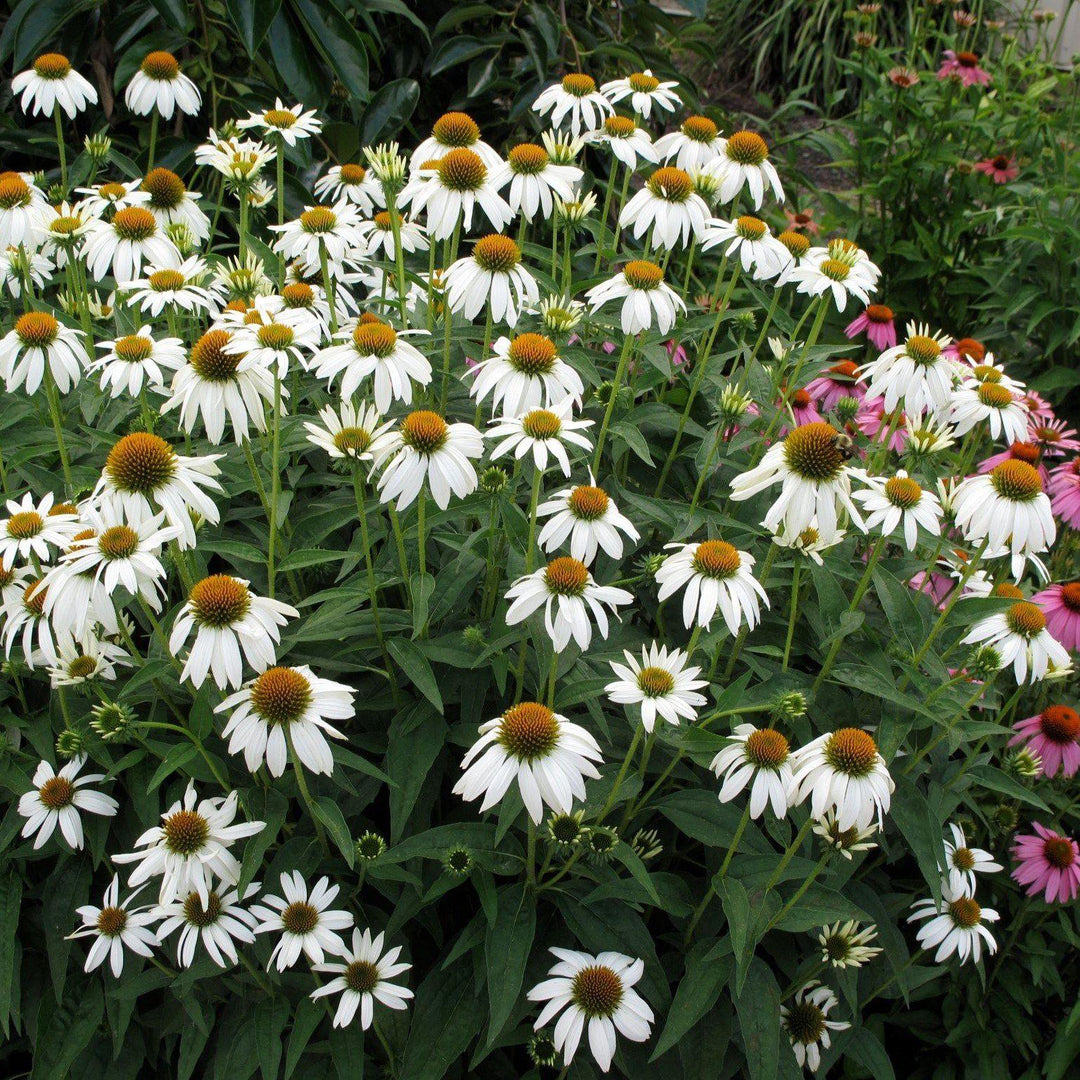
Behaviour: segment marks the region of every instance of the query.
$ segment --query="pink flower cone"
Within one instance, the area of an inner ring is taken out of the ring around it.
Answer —
[[[1069,778],[1075,775],[1080,765],[1080,714],[1068,706],[1052,704],[1041,713],[1018,722],[1013,726],[1017,733],[1009,741],[1010,746],[1023,744],[1029,751],[1040,758],[1043,776],[1053,777],[1059,774]]]
[[[956,52],[952,50],[945,50],[944,55],[945,59],[937,73],[937,78],[941,80],[953,77],[958,78],[965,88],[974,85],[989,85],[991,81],[991,75],[979,66],[979,58],[976,53],[966,52]]]
[[[1080,529],[1080,458],[1076,458],[1071,461],[1057,465],[1051,471],[1050,485],[1048,490],[1051,500],[1052,513],[1066,524],[1075,529]]]
[[[862,433],[875,442],[883,441],[893,419],[893,414],[885,415],[883,398],[877,398],[872,402],[863,404],[855,418],[855,422]],[[889,439],[889,449],[902,453],[908,439],[904,413],[900,413],[895,419],[895,427]]]
[[[979,341],[973,338],[962,338],[954,341],[942,349],[942,355],[956,361],[974,366],[980,364],[984,359],[986,352],[985,346]]]
[[[1043,483],[1044,490],[1048,488],[1050,481],[1050,473],[1042,462],[1042,452],[1039,446],[1032,442],[1014,442],[1005,450],[989,457],[978,464],[977,472],[981,474],[992,471],[997,465],[1010,460],[1019,460],[1036,468]]]
[[[1075,438],[1076,430],[1067,426],[1063,419],[1034,418],[1029,426],[1029,438],[1040,447],[1044,456],[1056,457],[1061,456],[1066,452],[1080,450],[1080,440]]]
[[[1054,412],[1050,404],[1034,390],[1027,390],[1021,399],[1028,408],[1032,420],[1039,419],[1054,420]]]
[[[794,426],[799,427],[809,423],[820,422],[824,419],[817,409],[811,396],[805,387],[792,393],[788,401],[795,422]],[[780,430],[780,437],[784,436],[791,430],[791,426],[785,423]]]
[[[1047,629],[1063,646],[1071,651],[1080,650],[1080,581],[1061,584],[1053,584],[1034,595],[1033,601],[1041,606],[1045,615]]]
[[[788,230],[807,233],[815,236],[819,234],[821,228],[814,220],[814,213],[812,209],[804,211],[796,211],[785,208],[784,212],[788,223]]]
[[[1003,185],[1015,179],[1019,174],[1019,170],[1015,156],[999,155],[974,163],[974,169],[990,178],[993,183]]]
[[[1033,822],[1036,833],[1017,836],[1013,850],[1013,854],[1018,863],[1011,876],[1019,884],[1026,887],[1027,896],[1034,896],[1043,892],[1046,903],[1073,901],[1080,890],[1080,848],[1075,841]]]
[[[897,345],[897,335],[893,310],[885,305],[871,304],[845,328],[845,333],[850,339],[865,331],[868,340],[879,350],[884,351]]]
[[[805,388],[811,399],[817,401],[820,412],[827,412],[834,408],[841,399],[847,397],[854,397],[862,402],[866,392],[865,386],[857,379],[856,374],[858,366],[854,361],[846,360],[832,366],[807,384]]]

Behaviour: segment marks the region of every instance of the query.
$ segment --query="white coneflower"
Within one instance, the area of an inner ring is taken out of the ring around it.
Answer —
[[[588,138],[587,134],[573,135],[565,131],[549,130],[542,133],[541,142],[550,159],[558,164],[571,164],[576,161],[587,144]]]
[[[662,111],[673,112],[681,105],[681,100],[675,89],[679,84],[674,81],[661,81],[655,77],[649,68],[641,72],[635,72],[625,77],[607,82],[601,86],[601,91],[613,105],[629,97],[631,106],[634,112],[647,120],[650,116],[653,106]]]
[[[574,198],[576,186],[583,178],[583,170],[575,166],[554,163],[544,147],[531,143],[522,143],[511,148],[507,156],[507,168],[499,173],[497,182],[500,187],[509,182],[507,197],[512,213],[520,214],[528,221],[532,221],[538,212],[545,221],[552,214],[556,198],[569,201]]]
[[[154,214],[145,206],[140,205],[118,210],[110,222],[96,220],[87,233],[84,252],[87,268],[94,279],[100,281],[111,273],[116,282],[128,282],[137,279],[144,264],[167,265],[179,262],[179,254],[174,244],[168,239]]]
[[[339,933],[353,926],[353,916],[348,911],[329,909],[341,889],[338,885],[331,886],[328,877],[321,877],[310,890],[299,870],[280,874],[283,897],[269,896],[264,898],[264,904],[253,905],[250,910],[259,921],[255,932],[280,934],[267,964],[268,969],[276,963],[278,972],[283,972],[294,965],[303,953],[312,964],[322,964],[327,954],[341,956],[347,955],[347,948]]]
[[[43,253],[54,260],[56,268],[61,269],[67,266],[70,260],[77,258],[83,241],[95,219],[83,208],[77,205],[73,206],[64,201],[54,206],[46,206],[41,219],[41,237]]]
[[[823,926],[818,936],[818,941],[822,950],[822,963],[838,969],[858,968],[874,959],[883,951],[881,947],[868,944],[877,938],[877,926],[871,923],[860,930],[858,921],[850,920],[843,923],[838,921],[832,926]]]
[[[863,829],[854,826],[840,830],[835,812],[829,809],[822,817],[814,822],[813,833],[820,838],[822,842],[837,852],[847,861],[852,861],[854,854],[871,850],[877,845],[872,839],[877,831],[877,824],[872,824]]]
[[[850,493],[850,470],[840,440],[842,435],[827,422],[813,422],[796,427],[785,439],[769,448],[758,466],[736,477],[732,482],[732,498],[737,501],[745,500],[777,482],[781,483],[781,493],[766,514],[762,524],[774,533],[782,522],[784,533],[790,536],[801,534],[807,528],[814,527],[823,541],[831,542],[836,534],[838,506],[845,509],[861,530],[864,526]]]
[[[493,322],[515,326],[523,308],[539,302],[539,290],[535,279],[522,263],[520,250],[515,240],[500,234],[490,234],[476,241],[471,255],[457,260],[443,274],[442,283],[447,305],[452,312],[461,312],[470,322],[485,308],[490,311]]]
[[[759,818],[770,804],[777,819],[784,818],[790,805],[792,783],[792,757],[788,739],[781,733],[771,728],[758,729],[753,724],[745,723],[736,726],[730,738],[731,744],[720,751],[711,762],[710,769],[723,781],[719,794],[719,800],[726,803],[734,799],[750,784],[749,812],[752,819]]]
[[[37,249],[41,228],[41,218],[47,205],[43,194],[30,180],[30,175],[4,171],[0,176],[0,249],[17,248],[21,245],[27,249]]]
[[[64,838],[73,849],[80,850],[84,845],[84,834],[80,812],[109,817],[115,816],[119,805],[116,800],[98,791],[89,790],[86,785],[95,784],[105,779],[105,774],[78,775],[87,759],[84,755],[73,758],[56,773],[48,761],[40,761],[31,780],[33,788],[21,796],[18,803],[18,814],[27,819],[20,835],[25,839],[36,834],[34,849],[39,849],[46,843],[58,826]]]
[[[773,236],[765,222],[753,216],[744,215],[730,222],[712,218],[707,224],[701,246],[703,252],[723,243],[723,253],[726,258],[737,254],[743,270],[748,273],[752,271],[754,280],[770,280],[783,277],[794,265],[794,260],[787,247]]]
[[[974,896],[976,889],[976,875],[982,873],[991,873],[1000,872],[1003,868],[988,851],[968,846],[962,826],[950,822],[949,829],[952,839],[944,841],[946,858],[944,867],[938,866],[949,891],[957,896]]]
[[[503,715],[481,724],[479,737],[462,760],[463,774],[452,790],[468,802],[483,796],[480,812],[485,812],[501,800],[512,782],[516,780],[524,805],[532,820],[539,824],[545,803],[557,813],[571,813],[574,799],[585,800],[584,778],[599,778],[597,763],[603,762],[600,748],[589,732],[540,703],[525,701],[512,706]]]
[[[210,167],[224,177],[234,191],[243,196],[250,192],[259,179],[260,173],[276,156],[276,151],[271,147],[257,140],[235,137],[221,138],[212,129],[207,142],[196,149],[195,160],[197,165]]]
[[[298,218],[279,225],[270,225],[269,229],[280,234],[272,246],[288,260],[298,260],[306,273],[319,273],[324,257],[331,275],[338,269],[346,258],[363,246],[359,214],[355,206],[347,202],[340,202],[332,206],[307,206]]]
[[[81,528],[77,514],[66,510],[63,504],[55,504],[53,493],[47,493],[37,502],[29,491],[19,501],[9,499],[5,505],[7,516],[0,520],[0,566],[7,572],[18,562],[27,562],[35,558],[43,564],[52,560],[52,548],[63,548]]]
[[[94,679],[116,680],[116,666],[129,667],[133,664],[130,655],[120,646],[108,641],[102,640],[91,634],[86,634],[80,641],[68,634],[61,635],[58,631],[56,639],[56,662],[48,667],[51,687],[75,686],[82,685]]]
[[[313,190],[316,197],[324,202],[336,203],[344,200],[356,206],[362,214],[369,215],[385,204],[382,187],[376,175],[358,163],[346,163],[330,167],[315,184]]]
[[[585,295],[594,313],[611,300],[622,300],[621,325],[624,334],[633,334],[650,329],[655,324],[660,333],[665,334],[674,326],[678,312],[686,310],[684,301],[664,280],[664,272],[656,263],[645,260],[631,260],[616,276],[589,289]]]
[[[162,815],[161,824],[145,831],[135,842],[135,847],[143,850],[112,855],[113,862],[120,864],[137,864],[127,882],[131,888],[160,875],[159,903],[165,903],[194,891],[206,905],[215,877],[226,885],[237,885],[241,866],[229,849],[237,840],[254,835],[266,826],[261,820],[233,824],[238,808],[238,794],[233,790],[227,796],[198,800],[193,780],[189,780],[183,798],[173,803]]]
[[[195,637],[181,675],[181,681],[189,678],[195,687],[200,687],[210,673],[220,689],[240,686],[243,680],[243,658],[256,671],[263,671],[275,662],[275,648],[280,642],[280,629],[291,619],[299,616],[297,609],[278,600],[258,596],[251,591],[246,580],[223,574],[214,574],[194,584],[186,602],[177,616],[169,640],[169,651],[177,656],[194,629]]]
[[[276,777],[282,775],[288,762],[290,742],[298,762],[314,773],[329,775],[333,770],[333,755],[325,736],[344,740],[344,734],[331,725],[327,720],[346,720],[354,715],[353,690],[348,686],[318,677],[305,664],[295,667],[278,666],[269,668],[215,708],[216,713],[232,711],[222,737],[230,737],[229,753],[243,753],[248,769],[253,772],[265,761],[269,772]]]
[[[561,81],[545,88],[533,101],[532,109],[542,117],[550,115],[549,119],[553,128],[559,128],[568,117],[570,130],[573,136],[593,131],[599,127],[605,117],[614,113],[614,107],[606,96],[598,90],[595,80],[591,76],[580,73],[572,73],[563,77]]]
[[[284,310],[290,311],[299,317],[303,316],[318,329],[322,337],[330,337],[330,310],[328,297],[325,289],[304,282],[290,281],[281,288],[279,295]]]
[[[0,249],[0,284],[16,301],[21,298],[26,287],[28,278],[32,289],[42,289],[52,277],[55,267],[48,255],[41,251],[32,251],[24,247]]]
[[[219,520],[218,508],[206,490],[221,493],[222,487],[215,477],[221,472],[215,463],[222,455],[191,457],[179,455],[160,437],[147,432],[135,432],[121,438],[109,452],[102,474],[91,497],[118,504],[129,521],[140,521],[161,509],[170,525],[181,527],[178,543],[183,550],[195,547],[195,533],[192,511],[215,525]]]
[[[250,369],[276,371],[280,380],[285,378],[292,364],[298,364],[304,370],[308,365],[308,357],[318,349],[321,337],[319,324],[305,312],[284,308],[281,299],[276,297],[258,297],[224,347],[225,354],[239,354],[238,374]]]
[[[384,503],[395,501],[399,512],[417,499],[426,479],[432,497],[438,507],[445,510],[452,495],[465,499],[479,484],[476,472],[471,460],[483,455],[483,436],[469,423],[448,424],[442,416],[429,410],[418,410],[407,415],[397,428],[387,433],[376,466],[383,470],[378,482],[379,499]]]
[[[141,187],[151,197],[144,207],[154,215],[163,230],[171,226],[184,226],[196,243],[201,243],[209,237],[211,224],[210,220],[197,204],[201,197],[199,193],[188,191],[180,177],[169,169],[158,167],[151,170],[143,179]]]
[[[855,827],[865,830],[875,819],[881,828],[884,814],[889,810],[894,783],[871,735],[859,728],[847,727],[820,736],[792,753],[791,803],[798,804],[811,797],[811,817],[819,820],[828,809],[835,812],[839,831]]]
[[[782,527],[773,535],[773,542],[782,547],[795,550],[804,555],[819,566],[823,565],[822,553],[838,545],[846,535],[845,530],[837,530],[829,541],[823,540],[813,523],[798,533],[787,534]]]
[[[502,167],[503,162],[496,150],[481,139],[480,128],[468,114],[461,112],[448,112],[439,117],[432,126],[431,134],[418,145],[411,155],[409,169],[414,171],[427,162],[442,158],[454,150],[465,149],[472,151],[492,170]]]
[[[578,373],[559,356],[555,343],[546,336],[534,333],[522,333],[511,339],[504,336],[497,339],[492,347],[492,356],[483,359],[469,372],[474,379],[470,392],[480,404],[490,392],[493,413],[501,410],[503,416],[514,417],[532,409],[547,407],[568,397],[579,403],[584,392],[584,385]]]
[[[718,154],[701,164],[702,171],[716,176],[720,181],[718,199],[721,204],[731,203],[745,187],[749,190],[752,206],[756,209],[761,206],[766,188],[770,188],[777,202],[782,204],[784,200],[783,188],[775,168],[768,159],[769,151],[766,141],[757,133],[743,130],[734,133],[726,139],[719,140],[721,144]]]
[[[13,327],[0,342],[0,374],[10,392],[24,385],[27,395],[34,395],[41,385],[47,369],[60,392],[66,393],[78,384],[89,361],[82,340],[83,332],[64,325],[48,312],[31,311],[19,316]]]
[[[89,937],[96,939],[89,950],[83,969],[88,973],[96,969],[107,959],[114,978],[122,976],[125,947],[143,958],[151,958],[158,937],[151,926],[158,918],[157,913],[148,907],[129,908],[139,891],[128,896],[123,902],[119,902],[119,875],[114,875],[104,894],[101,906],[84,905],[77,908],[76,912],[82,920],[82,926],[67,937],[68,940]]]
[[[668,160],[674,157],[676,166],[693,175],[722,153],[726,141],[720,136],[718,126],[707,117],[696,115],[685,119],[678,130],[664,135],[655,141],[654,148],[661,159]]]
[[[392,428],[393,421],[384,422],[377,408],[372,405],[361,403],[358,407],[346,400],[336,409],[331,405],[324,406],[319,413],[321,425],[308,422],[304,424],[308,433],[308,441],[325,451],[331,458],[358,461],[369,461],[380,452],[381,437]]]
[[[906,414],[917,416],[925,412],[945,413],[949,410],[953,394],[952,387],[957,371],[955,364],[943,350],[951,338],[939,332],[931,334],[928,326],[909,322],[905,341],[883,352],[878,357],[859,369],[858,376],[867,380],[866,401],[884,398],[885,412],[892,412],[901,406]]]
[[[401,206],[410,205],[414,217],[426,209],[429,236],[435,240],[443,240],[451,236],[460,223],[464,234],[472,230],[473,216],[477,206],[496,230],[502,230],[514,217],[509,205],[498,193],[499,171],[495,171],[472,149],[461,148],[451,150],[417,175],[401,193]]]
[[[397,252],[391,215],[386,211],[380,211],[369,221],[360,222],[359,233],[363,242],[363,251],[367,258],[375,258],[381,253],[387,261],[395,260]],[[426,252],[429,248],[429,242],[424,227],[406,217],[400,217],[398,223],[398,235],[403,253]]]
[[[1036,603],[1018,599],[1007,611],[989,616],[977,622],[962,640],[962,644],[991,645],[999,656],[1001,668],[1012,666],[1016,682],[1020,686],[1027,681],[1033,683],[1051,676],[1055,669],[1068,668],[1070,661],[1069,652],[1047,631],[1045,613]]]
[[[250,438],[250,424],[259,432],[267,431],[266,409],[274,402],[275,388],[272,372],[262,367],[242,367],[243,354],[227,350],[234,336],[228,330],[210,329],[191,347],[187,363],[175,373],[171,386],[171,395],[161,407],[162,415],[179,407],[179,425],[190,435],[201,417],[208,440],[217,446],[223,440],[226,418],[231,422],[235,441],[239,445]],[[279,388],[281,398],[288,398],[288,390]]]
[[[649,234],[651,245],[670,250],[680,244],[684,246],[703,235],[709,216],[709,207],[696,192],[690,175],[677,167],[662,166],[651,175],[644,186],[625,204],[619,219],[620,227],[631,230],[637,240]]]
[[[811,253],[820,249],[811,249],[800,256],[797,263],[790,271],[788,281],[796,285],[796,291],[815,298],[828,294],[839,312],[845,311],[849,297],[853,296],[867,306],[870,302],[870,295],[876,286],[856,271],[853,257],[842,252],[818,256]]]
[[[570,556],[590,566],[600,549],[617,561],[623,557],[624,542],[620,532],[634,542],[641,538],[632,523],[619,511],[614,502],[604,490],[596,485],[590,471],[589,483],[562,490],[538,506],[537,518],[548,518],[538,536],[539,546],[549,554],[569,540]]]
[[[183,341],[179,338],[153,339],[149,325],[143,325],[135,333],[110,341],[98,342],[97,347],[103,351],[103,355],[95,359],[89,367],[89,374],[100,374],[100,387],[114,399],[125,393],[136,399],[145,385],[156,392],[167,393],[165,385],[168,377],[184,365],[186,359]]]
[[[699,626],[708,629],[718,610],[722,615],[729,631],[734,636],[744,624],[751,631],[760,620],[760,602],[770,606],[766,591],[753,575],[754,559],[748,552],[738,550],[728,543],[720,540],[706,540],[699,543],[666,545],[674,554],[668,556],[657,571],[656,580],[660,587],[658,597],[661,602],[683,588],[683,618],[685,627]]]
[[[838,1003],[838,999],[832,990],[821,985],[816,981],[809,981],[797,991],[791,1004],[781,1006],[781,1025],[788,1036],[798,1064],[816,1072],[821,1065],[821,1050],[831,1047],[831,1032],[846,1030],[851,1027],[849,1022],[833,1021],[828,1019],[828,1014]]]
[[[151,263],[144,267],[144,276],[131,281],[118,282],[118,287],[125,295],[126,304],[137,307],[145,314],[156,318],[169,308],[189,313],[208,311],[220,301],[214,290],[201,284],[208,271],[206,264],[201,258],[193,256],[173,266],[158,266]]]
[[[629,118],[615,115],[607,117],[602,126],[589,135],[590,142],[608,146],[615,158],[631,170],[636,170],[640,162],[658,163],[659,155],[649,133]],[[680,161],[679,167],[686,169]]]
[[[588,649],[592,638],[591,614],[603,638],[608,636],[609,623],[605,604],[614,613],[619,605],[630,604],[634,599],[632,594],[618,587],[597,585],[585,564],[579,560],[566,556],[555,558],[545,567],[516,580],[507,592],[506,597],[510,604],[505,616],[506,625],[515,625],[542,607],[544,611],[546,632],[551,639],[556,652],[563,652],[572,638],[583,652]]]
[[[88,106],[98,102],[98,95],[93,85],[75,70],[66,56],[58,53],[44,53],[37,57],[30,68],[17,74],[12,80],[11,89],[13,95],[21,95],[20,105],[23,111],[32,115],[39,114],[45,117],[52,117],[58,106],[71,120]]]
[[[957,435],[961,436],[981,424],[986,423],[993,439],[1003,438],[1010,442],[1025,442],[1028,438],[1029,410],[1023,399],[1002,382],[972,379],[968,379],[952,393],[948,419],[953,424]]]
[[[609,662],[617,680],[606,685],[605,692],[614,703],[638,707],[645,732],[652,733],[658,717],[670,724],[678,725],[683,718],[692,722],[698,717],[698,709],[707,704],[707,698],[697,690],[708,685],[708,680],[696,678],[702,672],[700,667],[688,665],[689,656],[677,647],[670,650],[653,642],[647,647],[642,645],[640,662],[629,650],[624,650],[625,665],[614,661]]]
[[[125,103],[130,110],[138,115],[148,115],[155,111],[164,119],[171,119],[176,109],[188,115],[197,115],[201,105],[201,93],[191,79],[182,73],[178,61],[170,52],[154,51],[147,54],[125,90]]]
[[[17,641],[21,646],[24,660],[29,670],[41,665],[55,665],[57,661],[56,643],[50,621],[43,613],[47,594],[41,578],[33,576],[33,571],[28,568],[16,572],[11,584],[3,589],[3,602],[0,611],[0,623],[3,627],[4,656],[10,659],[11,651]]]
[[[860,502],[866,515],[865,528],[869,533],[880,527],[882,536],[889,537],[902,527],[906,547],[912,552],[916,547],[919,525],[933,536],[939,536],[941,531],[942,508],[937,495],[921,486],[902,469],[888,479],[866,476],[871,487],[854,493],[853,498]]]
[[[997,944],[986,923],[999,921],[998,911],[981,907],[972,897],[956,894],[943,887],[941,901],[930,898],[915,902],[907,922],[929,919],[918,931],[917,938],[920,945],[927,950],[936,948],[935,962],[940,963],[955,954],[962,965],[969,960],[977,964],[981,959],[984,948],[992,956],[997,950]]]
[[[177,929],[181,930],[177,945],[177,961],[181,968],[190,968],[194,964],[197,944],[201,943],[213,962],[220,968],[239,962],[235,943],[253,944],[255,940],[256,917],[241,905],[238,891],[234,888],[223,891],[211,890],[205,901],[195,891],[157,908],[155,915],[162,920],[157,929],[157,941],[162,944]],[[256,882],[245,890],[245,902],[257,893],[259,886]]]
[[[317,999],[334,994],[340,995],[332,1027],[345,1027],[351,1024],[359,1009],[362,1029],[367,1030],[373,1023],[375,1001],[399,1012],[407,1008],[407,1001],[413,998],[413,991],[390,981],[411,968],[412,964],[399,962],[402,947],[396,946],[383,954],[383,933],[372,938],[370,929],[353,928],[351,951],[343,953],[343,963],[325,963],[313,965],[316,972],[333,976],[330,981],[314,990],[309,997]]]
[[[1013,577],[1020,578],[1027,559],[1048,550],[1056,538],[1056,527],[1049,498],[1044,492],[1042,480],[1036,467],[1018,459],[1009,459],[998,464],[988,473],[969,476],[958,484],[951,499],[957,525],[968,542],[986,541],[991,555],[1011,551]]]
[[[555,1049],[563,1054],[564,1066],[568,1068],[587,1029],[588,1046],[601,1071],[609,1071],[617,1046],[616,1033],[636,1043],[646,1042],[650,1035],[654,1016],[650,1007],[633,988],[644,974],[644,961],[615,952],[603,952],[595,956],[581,952],[553,947],[549,950],[559,961],[548,971],[548,978],[531,989],[527,995],[529,1000],[546,1002],[533,1026],[537,1031],[562,1014],[554,1029],[553,1041]]]
[[[517,417],[506,417],[491,420],[486,436],[489,440],[503,440],[491,449],[490,457],[493,461],[503,455],[512,452],[518,461],[531,453],[534,467],[542,472],[547,469],[549,454],[558,463],[565,477],[569,477],[571,473],[570,461],[565,444],[576,446],[588,453],[594,444],[582,432],[594,423],[588,419],[572,419],[574,400],[568,398],[547,408],[533,409]]]
[[[247,117],[236,122],[240,129],[257,128],[265,135],[276,136],[290,146],[295,146],[299,140],[311,138],[322,130],[322,123],[317,117],[316,110],[304,110],[304,105],[298,104],[289,109],[280,98],[276,98],[273,107],[257,112],[253,112]]]
[[[909,450],[921,455],[934,455],[942,453],[955,443],[955,432],[948,422],[932,415],[915,418],[904,415]]]
[[[78,205],[81,210],[93,218],[109,218],[115,211],[136,206],[144,206],[150,202],[150,194],[141,188],[142,180],[136,179],[131,181],[108,181],[88,187],[75,189],[75,193],[83,196]]]
[[[432,370],[428,359],[407,340],[405,334],[399,334],[389,325],[373,318],[362,318],[353,329],[344,328],[334,339],[342,343],[332,345],[316,353],[312,359],[311,369],[315,375],[331,384],[339,374],[341,379],[338,391],[343,399],[348,400],[354,395],[364,379],[373,375],[372,397],[379,412],[385,414],[396,400],[408,406],[413,400],[413,382],[425,387],[431,382]]]

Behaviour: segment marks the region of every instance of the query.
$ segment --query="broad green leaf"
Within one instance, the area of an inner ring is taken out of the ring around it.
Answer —
[[[488,929],[485,941],[489,1010],[487,1041],[489,1045],[497,1038],[508,1019],[518,998],[532,947],[536,926],[536,903],[533,893],[523,884],[513,884],[498,891],[496,917]]]
[[[754,958],[749,967],[742,993],[736,996],[735,1000],[739,1021],[739,1029],[743,1042],[749,1080],[775,1080],[778,1071],[782,1032],[780,1012],[780,992],[774,976],[766,963],[759,958]]]
[[[687,954],[685,972],[674,996],[664,1026],[649,1061],[655,1061],[681,1040],[716,1003],[723,987],[731,975],[732,961],[730,957],[713,958],[713,943],[696,943]]]
[[[476,995],[471,965],[458,963],[447,970],[437,968],[429,973],[417,989],[412,1011],[412,1020],[400,1075],[411,1080],[441,1080],[477,1034],[486,1017],[486,1006]]]

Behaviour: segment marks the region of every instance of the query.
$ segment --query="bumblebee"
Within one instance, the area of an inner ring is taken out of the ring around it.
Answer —
[[[836,434],[832,441],[834,447],[844,461],[848,461],[852,459],[855,453],[855,448],[853,439],[846,434],[841,432]]]

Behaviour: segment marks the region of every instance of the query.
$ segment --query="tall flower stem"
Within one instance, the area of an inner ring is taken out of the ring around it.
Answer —
[[[773,889],[783,874],[791,860],[800,847],[813,826],[813,817],[809,815],[793,841],[786,850],[780,862],[774,871],[766,885],[764,890],[765,894]]]
[[[597,238],[597,250],[593,270],[594,275],[599,271],[603,253],[603,245],[606,235],[607,223],[614,192],[614,182],[618,167],[618,160],[613,156],[611,161],[607,179],[605,199],[599,221],[599,232]]]
[[[276,167],[277,189],[276,193],[277,213],[277,224],[280,226],[284,224],[285,216],[284,174],[284,137],[278,133],[277,140]],[[279,253],[279,285],[283,286],[285,281],[286,265],[284,253]]]
[[[443,310],[444,332],[442,375],[439,402],[439,412],[444,414],[448,395],[451,366],[450,361],[453,318],[448,299],[444,293]],[[444,272],[453,263],[458,245],[461,225],[459,221],[450,240],[444,243]]]
[[[274,396],[272,422],[271,481],[271,490],[269,500],[269,531],[267,569],[268,577],[268,595],[272,600],[275,596],[276,576],[276,555],[278,524],[278,509],[281,481],[279,465],[280,449],[281,389],[281,381],[279,373],[275,365],[274,378]]]
[[[787,671],[792,647],[794,631],[797,621],[798,600],[800,587],[801,564],[796,560],[793,570],[791,588],[791,595],[788,624],[782,661],[782,671]]]
[[[320,267],[323,286],[328,300],[329,308],[330,334],[335,334],[337,330],[336,295],[335,285],[329,271],[329,263],[326,245],[320,242]]]
[[[743,624],[738,633],[722,677],[725,682],[730,679],[742,650],[744,644],[749,632],[749,624]],[[763,588],[767,588],[767,579],[780,547],[772,541],[758,576],[759,581]]]
[[[809,873],[789,900],[785,903],[777,914],[771,919],[766,928],[766,933],[781,922],[783,918],[802,898],[819,875],[826,865],[831,853],[829,848],[825,848],[813,870]]]
[[[151,120],[147,169],[148,174],[152,170],[154,166],[156,147],[160,117],[156,107],[151,114]]]
[[[397,206],[395,193],[386,191],[386,200],[394,246],[395,267],[401,325],[403,330],[408,330],[407,292],[404,260],[404,253],[401,240],[401,217]]]
[[[757,355],[766,338],[768,330],[771,326],[779,301],[781,290],[779,287],[774,287],[773,296],[760,332],[756,340],[750,355],[751,362]]]
[[[532,572],[535,558],[537,523],[537,512],[543,472],[534,465],[528,517],[529,523],[528,538],[525,553],[524,572],[526,576]],[[527,639],[523,636],[520,646],[515,674],[516,682],[516,700],[520,701],[523,688],[527,646]]]
[[[637,725],[634,730],[634,734],[611,791],[601,811],[596,819],[596,824],[600,824],[606,817],[614,805],[620,789],[630,765],[634,758],[640,741],[643,729],[642,725]]]
[[[616,227],[612,246],[613,250],[613,255],[617,253],[621,234],[621,215],[623,207],[625,203],[633,170],[627,166],[625,173],[619,201],[616,213]]]
[[[710,880],[707,886],[706,893],[693,914],[690,922],[684,932],[684,945],[689,943],[693,933],[708,907],[715,893],[714,883],[717,877],[722,881],[725,877],[731,862],[737,851],[743,835],[750,819],[750,805],[748,800],[737,829],[716,877]]]
[[[66,487],[70,495],[74,493],[74,489],[68,452],[64,436],[58,391],[50,369],[46,362],[44,374],[44,382],[49,409],[56,440]]]
[[[58,102],[54,107],[54,115],[60,171],[61,184],[65,198],[68,190],[66,156],[66,150],[63,129],[62,111]]]
[[[293,765],[299,791],[302,799],[307,809],[323,851],[329,856],[330,851],[326,836],[319,818],[314,808],[314,803],[301,762],[296,752],[291,733],[286,725],[285,734],[290,758]]]
[[[626,335],[617,366],[609,397],[596,444],[592,468],[594,476],[599,476],[599,467],[604,443],[614,409],[619,390],[624,379],[635,340],[632,335]]]

